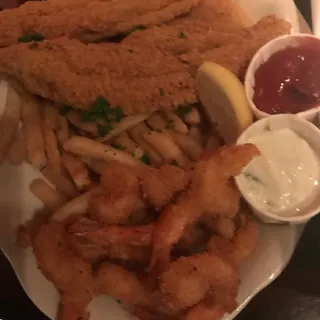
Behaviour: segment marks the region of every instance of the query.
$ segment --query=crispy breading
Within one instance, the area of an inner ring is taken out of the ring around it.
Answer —
[[[157,25],[171,20],[177,17],[187,13],[198,4],[200,0],[156,0],[144,2],[139,0],[132,0],[128,1],[124,0],[70,0],[66,1],[62,0],[55,0],[53,1],[30,1],[21,6],[17,9],[9,10],[5,10],[0,13],[0,47],[5,47],[17,43],[19,38],[31,34],[40,34],[47,39],[53,39],[65,36],[78,39],[87,42],[94,42],[117,35],[130,32],[133,28],[139,25],[150,26]]]
[[[123,111],[127,115],[154,111],[160,108],[170,109],[180,105],[195,103],[197,101],[194,80],[188,71],[188,66],[180,62],[173,55],[166,55],[154,48],[133,48],[119,44],[91,44],[87,45],[75,40],[62,38],[40,43],[35,47],[31,44],[20,44],[0,49],[0,71],[19,81],[29,91],[45,98],[81,109],[90,109],[97,97],[101,96],[108,100],[111,105],[121,107]]]
[[[252,27],[241,30],[240,34],[241,36],[239,41],[234,41],[223,46],[202,52],[196,49],[180,56],[181,61],[189,63],[193,68],[193,72],[195,73],[199,66],[206,61],[211,61],[219,64],[230,70],[239,77],[242,78],[244,72],[248,64],[259,48],[269,41],[279,36],[290,33],[291,27],[291,23],[273,16],[266,16],[258,22]]]
[[[113,161],[108,164],[102,174],[100,186],[93,191],[90,199],[88,212],[91,217],[104,224],[126,224],[131,214],[136,207],[140,196],[138,173],[119,162]]]
[[[239,174],[242,168],[248,164],[254,156],[259,155],[259,151],[255,145],[250,144],[229,146],[206,152],[197,163],[191,173],[190,183],[187,188],[178,195],[176,202],[165,207],[156,222],[153,234],[153,251],[151,259],[151,271],[156,275],[162,272],[167,266],[170,260],[170,253],[173,246],[178,242],[186,228],[197,221],[204,213],[224,217],[233,218],[238,211],[239,201],[241,196],[233,181],[230,178]]]
[[[107,295],[121,300],[124,304],[136,305],[149,306],[151,298],[150,292],[146,289],[138,278],[136,274],[128,271],[122,267],[118,265],[104,262],[99,268],[97,273],[96,278],[97,291],[102,295]]]
[[[93,276],[91,270],[91,266],[80,258],[72,251],[67,242],[65,226],[59,222],[53,221],[48,224],[42,225],[32,241],[33,250],[38,263],[38,267],[47,279],[53,283],[63,296],[61,303],[67,305],[65,302],[68,301],[68,307],[61,312],[66,314],[71,307],[79,317],[83,314],[87,305],[91,300],[95,293]]]
[[[200,4],[191,11],[190,16],[191,18],[201,20],[211,21],[212,24],[219,25],[225,30],[237,29],[249,26],[251,22],[243,9],[240,5],[236,4],[234,0],[202,0]]]
[[[153,27],[149,29],[136,31],[124,39],[122,43],[136,47],[145,45],[154,47],[164,52],[168,51],[176,55],[179,55],[190,51],[196,48],[200,52],[210,49],[222,46],[222,45],[243,39],[242,35],[234,31],[227,32],[226,30],[216,30],[212,28],[212,21],[191,20],[186,18],[175,20],[171,23],[165,25]]]
[[[143,175],[140,179],[142,195],[154,206],[158,209],[163,207],[171,201],[178,191],[182,191],[187,185],[189,181],[189,174],[185,171],[177,167],[170,165],[165,165],[157,169],[152,169],[146,172],[148,174]]]

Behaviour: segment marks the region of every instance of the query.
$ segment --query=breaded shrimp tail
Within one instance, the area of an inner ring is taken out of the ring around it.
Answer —
[[[242,168],[246,166],[254,156],[260,155],[258,150],[253,144],[245,144],[236,146],[223,147],[211,152],[209,151],[204,154],[193,170],[190,183],[187,189],[180,193],[175,204],[168,205],[161,213],[156,223],[153,234],[153,248],[151,260],[151,272],[155,276],[165,270],[170,260],[170,253],[173,246],[177,244],[187,226],[192,225],[205,213],[223,217],[233,218],[238,211],[240,195],[233,182],[230,178],[239,174]]]
[[[16,43],[24,37],[29,37],[36,34],[40,35],[46,39],[53,39],[64,36],[75,38],[85,42],[94,42],[121,34],[129,33],[135,28],[139,26],[147,27],[161,24],[187,13],[198,4],[200,0],[152,0],[154,1],[126,0],[70,0],[66,1],[62,0],[50,0],[48,1],[30,1],[14,10],[5,10],[0,13],[0,47],[5,47]]]
[[[50,41],[44,41],[40,43],[14,45],[0,50],[0,71],[17,80],[28,90],[32,93],[48,99],[80,109],[89,109],[98,97],[104,97],[114,107],[120,107],[126,115],[151,112],[159,108],[169,109],[182,105],[195,103],[197,99],[195,92],[194,80],[188,71],[188,66],[179,61],[173,56],[164,54],[153,48],[139,48],[127,46],[120,44],[91,44],[87,45],[75,40],[61,38]]]

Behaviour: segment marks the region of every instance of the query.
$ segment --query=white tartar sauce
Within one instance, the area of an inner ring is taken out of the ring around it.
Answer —
[[[319,176],[319,160],[315,152],[307,142],[290,129],[286,128],[272,131],[266,131],[254,137],[246,142],[255,144],[260,151],[261,155],[256,157],[243,169],[241,174],[237,178],[239,184],[242,190],[246,195],[253,206],[263,211],[267,211],[287,216],[294,215],[299,211],[302,204],[308,202],[314,194],[318,184]]]

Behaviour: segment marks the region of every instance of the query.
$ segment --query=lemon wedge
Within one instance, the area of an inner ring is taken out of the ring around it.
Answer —
[[[245,93],[244,87],[238,78],[231,72],[227,69],[217,64],[210,62],[205,62],[198,70],[196,78],[196,86],[199,98],[209,119],[216,129],[226,144],[230,144],[235,143],[240,134],[251,124],[253,123],[253,115]]]

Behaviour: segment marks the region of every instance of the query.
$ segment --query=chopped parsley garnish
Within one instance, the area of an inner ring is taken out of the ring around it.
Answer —
[[[184,32],[182,30],[179,34],[179,38],[186,38],[186,36]]]
[[[33,43],[29,45],[29,48],[32,49],[38,48],[38,43],[34,41]]]
[[[192,111],[192,106],[181,106],[177,108],[176,113],[179,117],[183,118],[187,115]]]
[[[60,108],[59,111],[62,116],[64,116],[68,114],[72,109],[72,108],[68,106],[64,106]]]
[[[165,96],[165,93],[163,88],[159,88],[159,92],[160,96]]]
[[[97,131],[99,136],[101,137],[105,136],[113,129],[111,125],[110,124],[102,125],[98,123],[97,126]]]
[[[133,49],[129,49],[128,52],[133,53],[134,52]]]
[[[174,127],[173,121],[171,120],[169,120],[166,124],[165,129],[173,129]]]
[[[111,107],[108,101],[102,97],[98,97],[97,99],[90,110],[86,110],[82,111],[82,121],[89,122],[94,122],[100,119],[104,120],[108,123],[112,121],[119,122],[120,122],[123,117],[124,117],[124,113],[120,107]]]
[[[177,52],[179,56],[180,55],[184,53],[185,52],[181,49],[180,48]]]
[[[27,43],[33,41],[42,41],[46,38],[40,34],[34,33],[36,34],[31,34],[18,38],[18,42]]]
[[[151,162],[147,154],[143,154],[143,155],[140,159],[141,161],[148,165],[151,165]]]
[[[130,34],[138,30],[144,30],[148,28],[144,25],[138,25],[134,27],[127,33]]]
[[[119,150],[124,150],[127,149],[119,144],[115,143],[111,143],[111,147],[112,147]]]
[[[171,165],[178,167],[178,162],[175,160],[174,159],[171,163]]]

